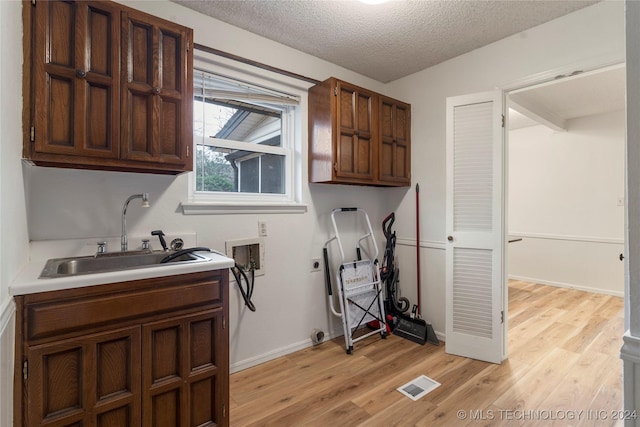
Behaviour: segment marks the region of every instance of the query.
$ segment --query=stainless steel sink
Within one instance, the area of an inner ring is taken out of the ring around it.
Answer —
[[[100,254],[96,256],[73,257],[52,259],[48,260],[40,275],[40,278],[53,278],[77,275],[108,272],[132,269],[153,267],[188,263],[201,262],[207,259],[194,253],[186,253],[170,260],[165,263],[161,263],[162,260],[175,252],[159,251],[132,251],[123,253],[112,253]]]

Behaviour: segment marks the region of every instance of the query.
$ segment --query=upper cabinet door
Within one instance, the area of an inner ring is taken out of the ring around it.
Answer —
[[[376,166],[374,148],[377,125],[373,119],[374,111],[377,107],[374,94],[343,82],[337,82],[337,109],[338,125],[336,154],[337,152],[336,176],[343,178],[358,179],[369,181],[373,180],[375,175],[374,167]]]
[[[122,28],[122,156],[125,159],[172,165],[184,165],[183,170],[192,170],[190,148],[192,141],[192,117],[193,93],[192,74],[193,58],[191,50],[193,35],[190,29],[133,10],[123,11]]]
[[[410,172],[411,168],[410,161],[411,158],[410,153],[411,144],[410,139],[410,122],[411,112],[410,105],[380,95],[380,146],[379,169],[379,180],[400,185],[410,185]]]
[[[119,9],[112,2],[54,2],[44,1],[35,3],[33,35],[34,39],[32,71],[34,104],[32,138],[35,152],[102,158],[117,158],[119,154],[119,112],[120,96],[119,79],[120,48]]]

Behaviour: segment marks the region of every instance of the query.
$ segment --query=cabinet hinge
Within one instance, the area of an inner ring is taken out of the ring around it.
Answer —
[[[35,141],[35,127],[32,126],[30,129],[30,141],[33,142]]]
[[[338,164],[336,163],[338,162],[334,163],[334,170],[337,174],[338,168]]]
[[[227,405],[223,404],[222,411],[222,417],[225,418],[226,418],[226,406]]]
[[[226,318],[224,315],[222,318],[222,328],[225,329],[226,329]]]
[[[334,96],[337,96],[338,94],[338,87],[336,87],[338,86],[334,87]]]
[[[186,157],[189,158],[190,156],[190,147],[188,144],[186,147]]]
[[[26,381],[28,378],[28,360],[25,359],[23,363],[23,379]]]
[[[501,313],[501,323],[504,323],[504,310],[502,310]]]
[[[186,52],[189,52],[190,50],[190,45],[189,40],[186,40]]]
[[[502,122],[502,126],[504,129],[505,125],[505,116],[503,113],[501,117]]]

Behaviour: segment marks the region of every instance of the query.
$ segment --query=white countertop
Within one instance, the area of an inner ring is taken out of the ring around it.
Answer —
[[[234,266],[234,260],[216,251],[208,252],[195,252],[206,259],[205,261],[181,264],[171,263],[153,267],[137,268],[104,273],[84,274],[72,276],[53,278],[38,278],[48,258],[56,258],[92,255],[85,250],[78,251],[72,248],[84,248],[88,246],[85,240],[77,241],[49,242],[42,244],[32,244],[32,259],[25,267],[9,287],[9,293],[14,296],[103,284],[185,274],[229,268]],[[95,246],[96,239],[90,239],[92,251]],[[187,239],[185,239],[185,248],[193,247],[193,245],[187,245]],[[50,248],[56,248],[53,253]]]

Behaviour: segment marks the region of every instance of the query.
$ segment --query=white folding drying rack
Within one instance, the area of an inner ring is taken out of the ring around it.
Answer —
[[[342,319],[345,341],[346,354],[351,354],[354,343],[378,333],[385,339],[387,334],[382,290],[378,262],[378,249],[367,213],[359,208],[337,208],[332,211],[331,219],[335,235],[326,242],[323,249],[325,265],[325,275],[330,309],[334,315]],[[354,213],[361,213],[366,221],[367,232],[357,240],[356,251],[357,260],[352,261],[346,260],[335,217],[340,213]],[[335,308],[329,266],[328,246],[335,241],[340,251],[341,263],[336,273],[336,280],[340,306],[340,313]],[[362,259],[361,241],[371,240],[374,250],[373,259]],[[376,326],[369,332],[355,335],[360,328],[367,324]]]

